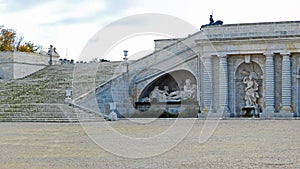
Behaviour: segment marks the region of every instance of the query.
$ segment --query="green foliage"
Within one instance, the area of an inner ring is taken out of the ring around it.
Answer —
[[[29,41],[30,42],[25,42],[25,43],[24,45],[20,45],[17,50],[21,52],[37,52],[40,48],[40,47]]]

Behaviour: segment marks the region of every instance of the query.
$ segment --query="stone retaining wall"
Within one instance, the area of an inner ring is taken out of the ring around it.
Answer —
[[[8,51],[10,52],[0,52],[0,78],[6,81],[13,79],[22,78],[31,74],[46,67],[49,63],[48,64],[49,58],[49,56],[42,55],[34,53],[18,52],[12,52]],[[58,59],[58,57],[53,56],[53,61],[59,60]]]

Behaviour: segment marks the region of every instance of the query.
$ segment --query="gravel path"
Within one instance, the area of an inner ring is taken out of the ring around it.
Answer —
[[[150,123],[134,122],[127,120],[116,121],[118,122],[87,123],[82,126],[80,124],[28,123],[0,123],[0,169],[39,168],[62,169],[91,168],[168,168],[300,168],[300,120],[294,120],[223,120],[219,122],[215,131],[208,141],[203,144],[199,144],[199,135],[201,130],[205,125],[205,121],[197,120],[185,138],[174,147],[163,153],[147,158],[129,158],[113,154],[109,150],[105,150],[95,143],[99,144],[99,140],[108,140],[114,144],[120,144],[118,140],[109,134],[112,129],[115,133],[119,133],[130,138],[154,138],[160,134],[163,135],[168,133],[171,125],[172,128],[176,120],[157,120]],[[150,155],[156,152],[155,146],[165,148],[173,142],[179,134],[190,126],[193,120],[181,120],[176,130],[178,134],[168,136],[169,139],[157,139],[151,143],[145,143],[140,153]],[[132,146],[130,142],[122,142],[120,146],[129,153],[135,150]]]

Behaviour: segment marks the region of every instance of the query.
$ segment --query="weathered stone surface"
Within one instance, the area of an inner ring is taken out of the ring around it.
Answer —
[[[126,81],[125,76],[115,78],[109,83],[97,89],[97,96],[100,107],[103,107],[106,98],[118,102],[117,110],[121,115],[130,112],[135,101],[139,99],[142,94],[150,93],[146,91],[154,88],[150,86],[161,77],[174,72],[186,71],[191,72],[196,80],[197,88],[197,100],[202,111],[208,113],[212,113],[219,112],[220,107],[230,112],[223,115],[229,118],[229,116],[240,117],[242,113],[242,107],[246,106],[245,93],[243,82],[244,75],[254,71],[257,75],[258,91],[257,110],[261,117],[268,118],[280,117],[284,116],[289,117],[296,115],[300,116],[300,92],[299,88],[300,62],[300,21],[288,22],[253,23],[245,24],[231,24],[227,25],[206,27],[194,34],[181,39],[176,39],[156,41],[158,50],[151,54],[129,65],[129,73]],[[289,58],[281,55],[286,53],[289,53]],[[227,56],[226,62],[221,56]]]
[[[22,78],[31,74],[46,67],[48,65],[49,57],[47,56],[34,53],[18,52],[0,52],[0,78],[5,80],[9,80],[13,79]],[[53,61],[57,61],[58,57],[53,56]]]

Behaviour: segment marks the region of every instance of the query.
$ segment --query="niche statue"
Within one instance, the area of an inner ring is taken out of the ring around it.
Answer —
[[[256,82],[257,78],[257,76],[255,72],[251,72],[249,76],[244,77],[243,82],[246,86],[245,87],[245,97],[244,97],[246,102],[246,106],[249,107],[253,107],[257,108],[258,107],[257,100],[259,99],[258,88],[258,83]]]
[[[183,100],[192,99],[196,99],[197,87],[195,84],[192,84],[190,79],[186,79],[183,88],[183,90],[178,90],[171,92],[169,90],[168,86],[164,86],[164,89],[162,90],[159,89],[159,86],[155,86],[153,90],[149,95],[149,98],[143,98],[142,101],[147,100],[145,101],[151,100],[149,101],[153,101],[155,100],[159,102],[164,102],[172,100]]]

